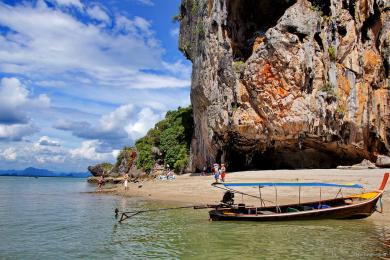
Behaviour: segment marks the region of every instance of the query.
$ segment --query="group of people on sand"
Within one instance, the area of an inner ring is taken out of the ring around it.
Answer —
[[[225,182],[226,170],[226,168],[224,164],[219,165],[218,163],[214,163],[213,166],[213,171],[215,182],[221,182],[219,181]]]
[[[105,184],[104,176],[102,175],[101,175],[98,181],[98,191],[102,191]],[[123,184],[124,182],[124,188],[126,192],[128,189],[128,184],[129,176],[126,172],[123,177],[124,181]]]
[[[215,179],[216,182],[223,181],[221,182],[225,182],[226,170],[225,164],[223,164],[219,165],[218,163],[214,163],[212,166],[208,165],[208,166],[205,165],[202,170],[201,174],[202,176],[213,175]]]

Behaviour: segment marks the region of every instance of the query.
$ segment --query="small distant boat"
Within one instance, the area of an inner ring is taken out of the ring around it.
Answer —
[[[335,219],[359,219],[369,217],[376,211],[383,213],[382,196],[389,177],[389,173],[385,173],[381,185],[378,190],[344,197],[337,197],[341,194],[341,189],[346,188],[363,188],[363,186],[358,184],[309,183],[219,183],[213,184],[213,186],[226,190],[222,203],[209,212],[210,219],[216,221],[277,221],[300,220]],[[291,187],[294,186],[299,187],[299,202],[296,204],[278,205],[277,200],[277,186]],[[300,203],[300,196],[301,187],[320,187],[320,201]],[[261,207],[248,206],[244,204],[234,204],[234,194],[236,193],[258,198],[261,204]],[[261,195],[261,187],[275,187],[276,195],[276,200],[272,206],[265,206],[265,201]],[[321,200],[321,187],[338,187],[339,191],[334,199]],[[259,187],[259,196],[244,193],[233,189],[232,187]],[[380,211],[377,206],[378,202],[380,206]]]

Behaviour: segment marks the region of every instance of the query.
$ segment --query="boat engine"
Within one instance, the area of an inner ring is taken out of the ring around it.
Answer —
[[[234,204],[234,193],[230,191],[226,191],[224,194],[221,202],[230,206]]]

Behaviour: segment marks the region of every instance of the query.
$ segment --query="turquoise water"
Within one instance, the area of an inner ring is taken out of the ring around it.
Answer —
[[[390,228],[374,222],[370,219],[347,221],[328,221],[261,223],[209,222],[207,210],[196,210],[188,209],[139,215],[119,225],[114,218],[113,211],[116,207],[123,209],[146,209],[171,206],[145,202],[135,199],[85,193],[94,189],[82,179],[0,177],[0,259],[278,259],[282,258],[289,259],[375,259],[390,257]]]

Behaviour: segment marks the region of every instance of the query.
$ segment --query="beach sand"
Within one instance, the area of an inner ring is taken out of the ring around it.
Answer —
[[[148,200],[174,203],[178,205],[194,205],[217,204],[221,199],[225,191],[211,186],[214,181],[213,176],[204,176],[185,174],[186,175],[176,176],[176,180],[154,180],[135,183],[129,183],[129,190],[125,191],[123,185],[119,185],[115,188],[107,189],[103,192],[121,196],[138,197]],[[390,172],[390,169],[347,170],[333,169],[306,169],[304,170],[279,170],[249,171],[228,173],[226,176],[226,182],[318,182],[344,183],[357,183],[361,184],[365,187],[364,191],[374,190],[378,188],[385,172]],[[298,195],[299,189],[296,187],[277,187],[278,204],[291,203],[298,202]],[[316,187],[301,187],[301,202],[308,201],[318,201],[320,198],[320,188]],[[374,214],[371,218],[376,221],[390,223],[390,196],[386,192],[383,197],[384,210],[384,214]],[[334,198],[339,190],[338,188],[333,188],[323,187],[321,190],[321,199]],[[271,187],[267,187],[261,189],[263,199],[275,202],[275,188]],[[259,205],[259,199],[254,198],[250,198],[236,194],[235,201],[239,203],[243,202],[249,205]],[[258,196],[259,194],[259,189],[254,187],[245,187],[238,190]],[[362,192],[361,189],[344,189],[342,191],[344,196]],[[390,191],[390,182],[384,191]],[[275,205],[268,201],[267,205]]]

